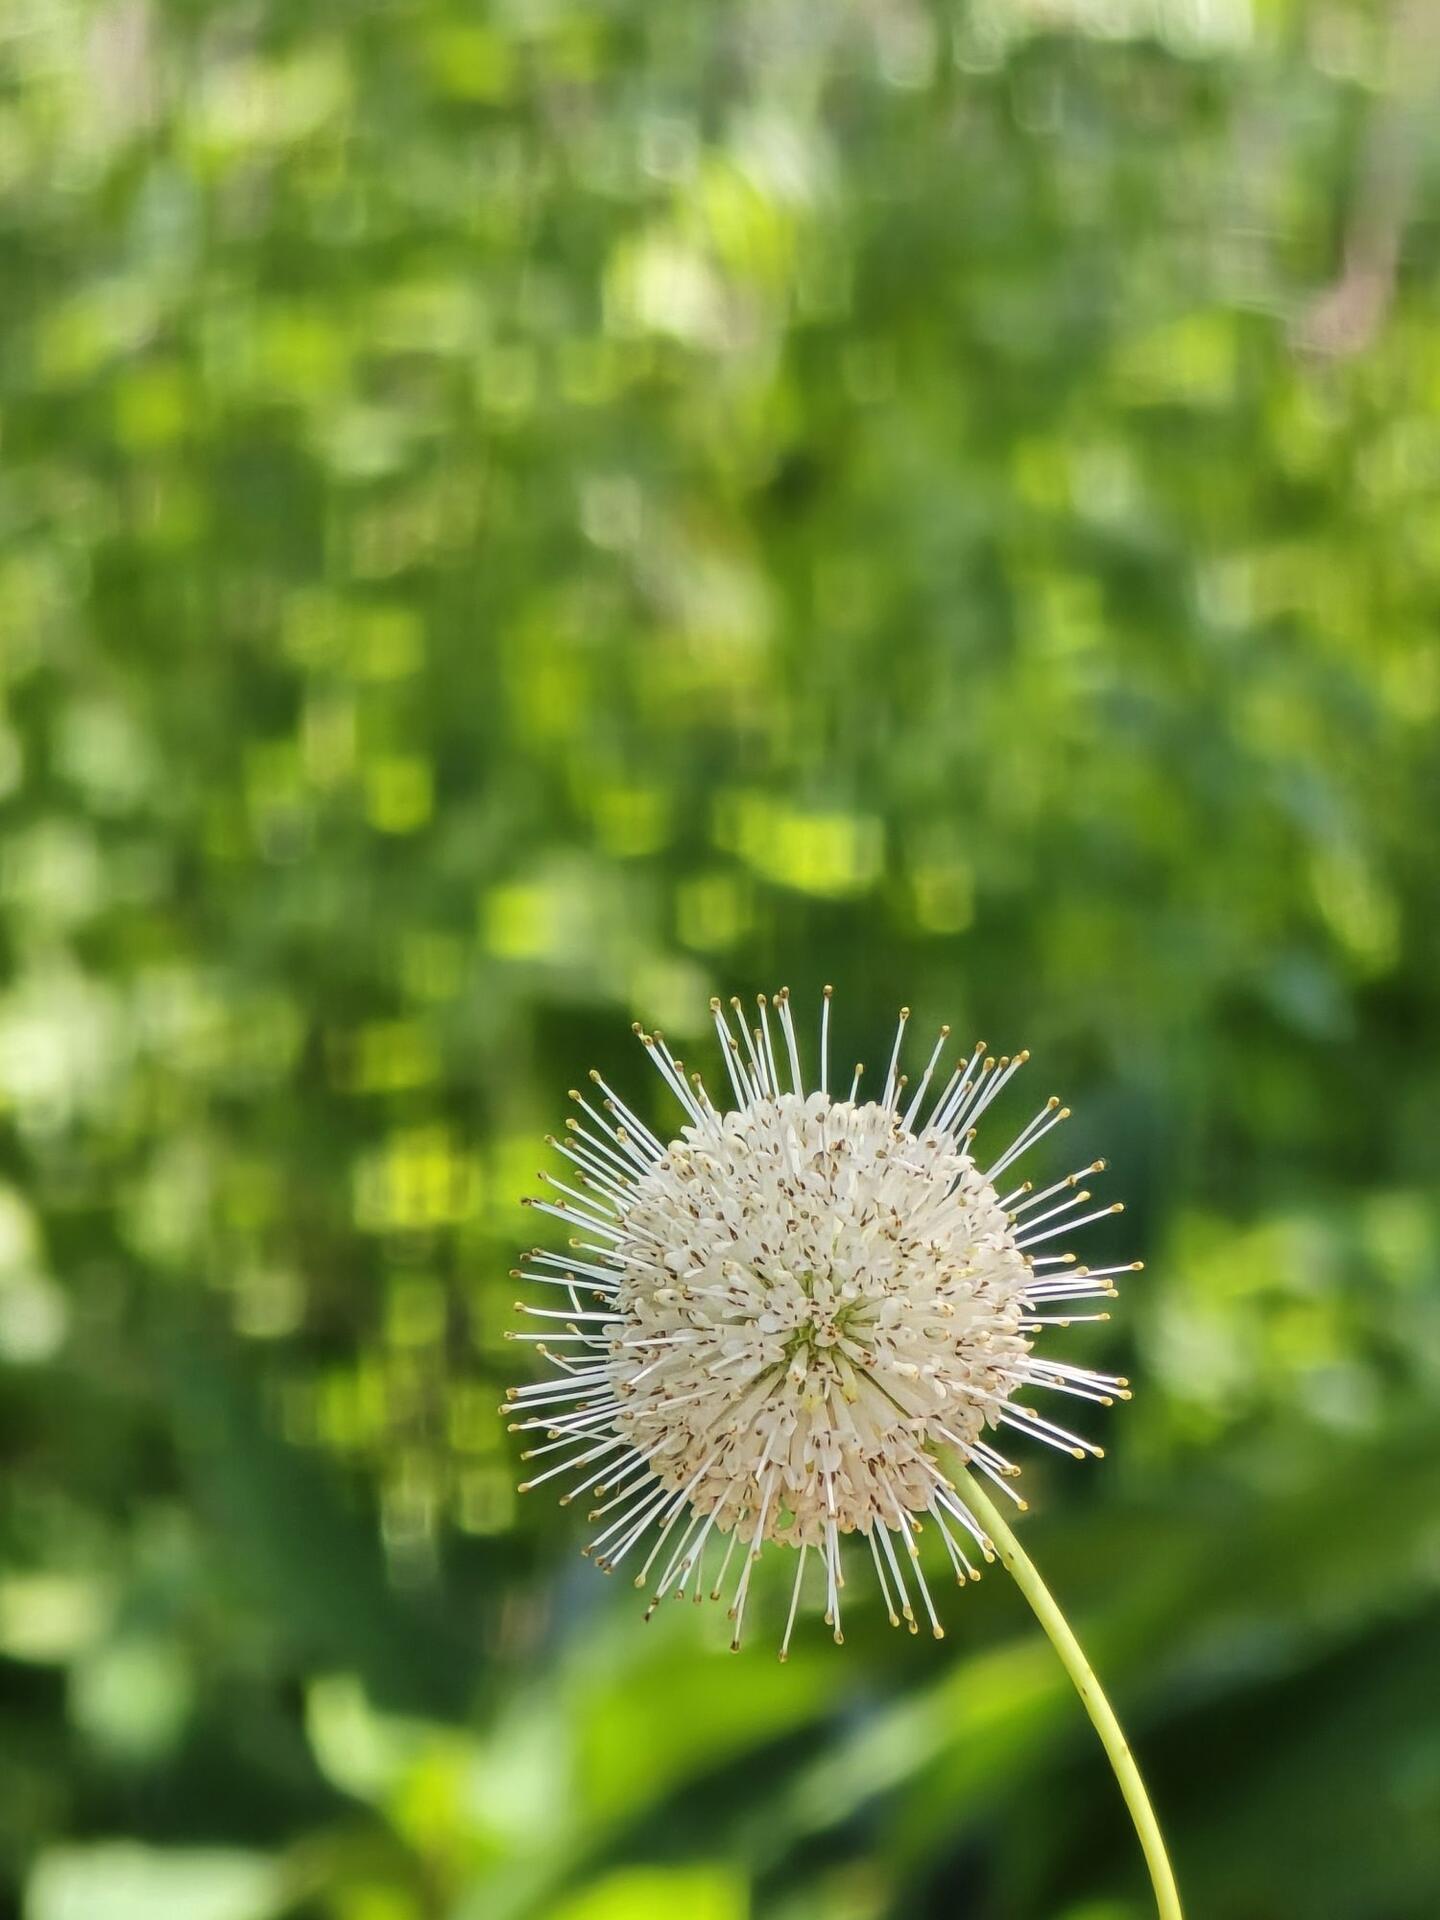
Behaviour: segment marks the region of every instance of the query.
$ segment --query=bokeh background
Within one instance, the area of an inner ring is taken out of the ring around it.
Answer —
[[[579,1559],[580,1517],[512,1491],[518,1466],[496,1402],[519,1362],[503,1341],[541,1137],[592,1063],[663,1110],[627,1029],[639,1015],[704,1064],[708,994],[835,982],[841,1051],[883,1048],[897,1005],[1037,1058],[1008,1117],[1059,1089],[1077,1110],[1054,1173],[1103,1151],[1130,1206],[1114,1251],[1147,1259],[1112,1325],[1069,1335],[1076,1352],[1135,1377],[1134,1404],[1096,1420],[1104,1466],[1033,1460],[1026,1536],[1112,1685],[1162,1809],[1194,1915],[1220,1920],[1420,1920],[1440,1910],[1440,967],[1434,830],[1440,811],[1440,96],[1430,7],[1256,0],[777,0],[720,7],[632,0],[8,0],[0,45],[0,1916],[73,1920],[1136,1920],[1148,1911],[1136,1848],[1088,1727],[1017,1595],[998,1574],[950,1604],[944,1645],[892,1633],[858,1581],[841,1654],[813,1620],[785,1668],[772,1655],[784,1590],[762,1582],[751,1649],[734,1659],[719,1610],[670,1607],[644,1629],[635,1593]]]

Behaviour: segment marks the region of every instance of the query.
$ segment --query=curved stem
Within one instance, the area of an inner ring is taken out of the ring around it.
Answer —
[[[1012,1576],[1053,1645],[1065,1669],[1076,1688],[1101,1741],[1134,1824],[1150,1874],[1160,1920],[1183,1920],[1179,1896],[1160,1829],[1136,1764],[1121,1727],[1067,1620],[995,1505],[970,1475],[961,1471],[962,1495],[989,1535],[1001,1561]]]

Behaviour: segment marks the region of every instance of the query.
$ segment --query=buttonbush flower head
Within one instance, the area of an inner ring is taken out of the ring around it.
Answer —
[[[977,1126],[1029,1057],[991,1057],[982,1042],[944,1072],[945,1027],[912,1089],[901,1064],[909,1009],[902,1009],[882,1088],[862,1100],[860,1066],[840,1091],[830,1080],[830,988],[821,1002],[815,1086],[808,1091],[788,989],[758,998],[756,1024],[711,1002],[732,1104],[717,1101],[656,1034],[634,1029],[679,1107],[678,1133],[665,1141],[596,1074],[556,1147],[571,1166],[530,1204],[572,1229],[565,1251],[535,1250],[517,1276],[550,1289],[546,1305],[519,1305],[546,1328],[510,1336],[534,1342],[554,1371],[509,1395],[542,1465],[527,1485],[570,1479],[565,1501],[589,1494],[596,1533],[586,1549],[606,1571],[632,1565],[654,1608],[667,1594],[727,1597],[738,1649],[754,1566],[767,1542],[798,1551],[780,1657],[787,1656],[808,1567],[836,1642],[843,1640],[844,1540],[858,1535],[892,1623],[943,1631],[916,1538],[928,1521],[958,1582],[976,1579],[993,1546],[949,1460],[978,1471],[1021,1505],[1006,1444],[1015,1432],[1081,1458],[1102,1449],[1020,1396],[1032,1393],[1102,1403],[1129,1396],[1123,1379],[1041,1353],[1053,1328],[1108,1315],[1074,1309],[1113,1296],[1119,1267],[1078,1266],[1065,1237],[1121,1207],[1089,1204],[1099,1160],[1036,1191],[1019,1164],[1069,1113],[1053,1097],[992,1157],[977,1150]]]

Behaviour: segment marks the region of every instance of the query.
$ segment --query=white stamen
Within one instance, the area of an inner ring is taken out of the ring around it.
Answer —
[[[978,1578],[961,1538],[989,1560],[992,1549],[936,1455],[950,1450],[1021,1506],[1012,1464],[990,1439],[1002,1427],[1075,1455],[1101,1450],[1013,1398],[1022,1388],[1105,1404],[1129,1395],[1123,1378],[1033,1352],[1047,1328],[1107,1317],[1071,1309],[1080,1300],[1113,1298],[1119,1265],[1088,1271],[1071,1255],[1032,1251],[1118,1210],[1079,1213],[1090,1195],[1079,1185],[1101,1162],[1034,1190],[1028,1180],[1001,1198],[997,1178],[1068,1114],[1049,1100],[986,1173],[972,1154],[974,1129],[1029,1056],[988,1056],[982,1042],[959,1064],[916,1134],[949,1032],[943,1028],[909,1100],[900,1061],[909,1009],[901,1010],[880,1100],[860,1103],[858,1066],[847,1099],[829,1091],[830,988],[821,1001],[818,1092],[806,1094],[789,990],[781,987],[747,1028],[739,1000],[711,1007],[736,1105],[723,1113],[657,1033],[635,1030],[681,1113],[680,1132],[667,1144],[593,1071],[602,1106],[571,1093],[585,1115],[551,1143],[579,1176],[541,1175],[547,1195],[528,1204],[579,1232],[567,1252],[530,1252],[515,1277],[562,1289],[561,1305],[520,1308],[546,1330],[509,1333],[548,1361],[549,1374],[509,1393],[510,1429],[542,1437],[525,1457],[555,1456],[525,1487],[565,1481],[564,1501],[596,1489],[598,1532],[585,1550],[610,1571],[639,1548],[641,1586],[659,1569],[648,1607],[704,1589],[703,1562],[712,1535],[727,1537],[712,1595],[724,1590],[732,1553],[744,1557],[729,1604],[739,1645],[755,1570],[767,1542],[799,1548],[780,1652],[789,1655],[810,1547],[822,1557],[825,1617],[841,1642],[842,1536],[864,1533],[887,1614],[917,1630],[909,1577],[933,1632],[943,1632],[920,1554],[918,1515],[930,1515],[956,1579]]]

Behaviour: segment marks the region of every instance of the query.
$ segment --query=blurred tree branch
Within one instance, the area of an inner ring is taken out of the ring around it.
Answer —
[[[1404,231],[1412,208],[1422,130],[1440,72],[1440,12],[1432,0],[1404,0],[1394,8],[1386,47],[1384,86],[1373,107],[1362,146],[1358,181],[1346,229],[1340,275],[1308,308],[1294,329],[1294,342],[1301,350],[1325,357],[1351,356],[1365,350],[1383,324],[1392,302]]]

